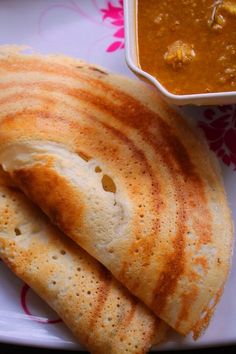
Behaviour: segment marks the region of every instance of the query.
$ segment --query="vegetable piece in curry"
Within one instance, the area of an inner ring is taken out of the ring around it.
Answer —
[[[142,0],[138,0],[138,12],[137,16],[138,26],[138,48],[140,65],[142,69],[157,78],[168,91],[177,94],[187,94],[229,91],[236,91],[236,0]]]

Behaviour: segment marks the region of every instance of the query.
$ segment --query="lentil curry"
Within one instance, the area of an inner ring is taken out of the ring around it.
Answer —
[[[142,69],[157,78],[166,89],[175,94],[186,94],[231,91],[236,91],[236,0],[147,0],[138,0],[138,48],[140,65]]]

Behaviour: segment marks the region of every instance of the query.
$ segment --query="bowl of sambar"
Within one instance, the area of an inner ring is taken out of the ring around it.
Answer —
[[[124,0],[126,56],[127,63],[131,70],[141,78],[153,84],[169,102],[180,105],[191,104],[200,105],[236,103],[236,0]]]

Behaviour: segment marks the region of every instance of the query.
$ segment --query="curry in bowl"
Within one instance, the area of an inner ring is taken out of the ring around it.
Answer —
[[[137,0],[137,25],[139,66],[154,77],[171,93],[180,95],[191,94],[236,91],[236,0]]]

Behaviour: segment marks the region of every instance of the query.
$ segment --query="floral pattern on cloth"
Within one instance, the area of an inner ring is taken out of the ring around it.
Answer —
[[[110,1],[108,1],[107,6],[106,8],[102,8],[101,11],[103,14],[103,19],[104,21],[108,19],[113,26],[118,27],[113,35],[113,37],[116,39],[107,47],[106,51],[109,52],[113,52],[124,48],[124,19],[123,4],[123,0],[119,0],[119,4],[120,5],[116,6]]]
[[[203,131],[209,143],[210,148],[214,151],[221,160],[228,166],[232,166],[236,171],[236,105],[228,105],[226,106],[222,106],[210,107],[204,110],[203,115],[205,119],[199,122],[199,126]]]
[[[105,50],[108,54],[124,48],[124,21],[123,0],[112,0],[100,2],[96,0],[86,0],[93,11],[88,11],[82,2],[74,0],[68,0],[61,2],[57,1],[44,8],[39,18],[38,25],[38,30],[39,36],[45,40],[51,41],[45,30],[45,22],[49,17],[51,18],[56,15],[56,11],[61,10],[66,13],[73,13],[79,16],[80,18],[98,26],[102,26],[109,30],[107,34],[95,40],[90,46],[88,52],[92,51],[95,45],[96,46],[105,40],[111,38],[111,43],[106,44]]]
[[[45,317],[34,315],[33,315],[30,309],[30,304],[29,300],[27,296],[31,289],[27,284],[25,284],[22,286],[20,298],[21,306],[25,314],[32,320],[41,324],[54,324],[62,322],[63,321],[59,318],[54,319],[50,319],[44,316]]]

